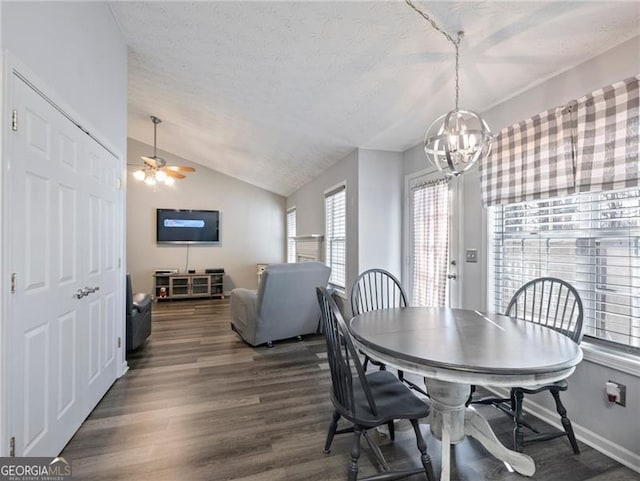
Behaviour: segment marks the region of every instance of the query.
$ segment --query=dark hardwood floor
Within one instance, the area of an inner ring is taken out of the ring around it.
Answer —
[[[323,337],[317,336],[277,343],[273,349],[249,347],[230,330],[228,300],[165,302],[154,306],[152,335],[144,347],[129,357],[130,371],[115,383],[61,454],[72,462],[74,480],[185,481],[231,480],[254,481],[272,480],[303,481],[346,479],[351,435],[336,436],[331,455],[323,455],[322,450],[332,409],[328,396],[330,380]],[[536,460],[537,472],[531,479],[545,481],[617,481],[640,480],[639,475],[581,443],[582,454],[574,456],[567,439],[560,439],[527,447],[527,452]],[[472,438],[452,448],[452,480],[469,481],[527,479],[509,471]],[[398,465],[420,465],[412,429],[408,423],[397,425],[395,443],[379,434],[375,435],[389,461]],[[506,446],[511,446],[511,421],[493,407],[479,407]],[[440,471],[440,443],[430,435],[428,425],[422,425],[436,472]],[[360,463],[362,476],[377,471],[365,446]],[[415,475],[412,480],[425,479]]]

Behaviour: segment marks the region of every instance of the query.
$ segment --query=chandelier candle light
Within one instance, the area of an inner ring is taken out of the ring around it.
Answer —
[[[452,176],[458,176],[470,169],[479,159],[488,155],[493,139],[492,134],[486,122],[475,112],[459,109],[459,45],[464,35],[463,31],[459,31],[455,40],[448,34],[439,28],[435,22],[425,13],[420,10],[409,0],[404,0],[408,5],[431,24],[433,28],[443,34],[455,47],[455,109],[436,119],[427,130],[424,141],[424,149],[427,159],[440,171]]]

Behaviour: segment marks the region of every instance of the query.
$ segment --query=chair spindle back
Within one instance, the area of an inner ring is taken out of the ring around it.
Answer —
[[[354,383],[358,383],[368,402],[371,413],[377,416],[377,408],[363,369],[349,333],[348,328],[335,302],[325,288],[317,286],[316,290],[322,318],[327,348],[327,354],[332,380],[332,395],[334,404],[348,416],[356,417],[354,397]],[[354,379],[354,370],[356,374]]]
[[[567,282],[557,278],[547,277],[541,277],[525,283],[513,296],[506,310],[505,315],[547,326],[563,334],[579,343],[582,335],[583,313],[583,307],[581,299],[575,288]]]
[[[407,297],[405,292],[397,278],[385,270],[381,269],[370,269],[360,274],[354,283],[351,294],[351,304],[352,312],[354,316],[368,311],[387,308],[400,307],[405,307],[407,304]]]

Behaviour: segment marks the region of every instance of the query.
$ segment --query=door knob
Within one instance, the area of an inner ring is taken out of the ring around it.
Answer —
[[[448,274],[447,277],[449,279],[457,279],[457,275],[455,274]]]

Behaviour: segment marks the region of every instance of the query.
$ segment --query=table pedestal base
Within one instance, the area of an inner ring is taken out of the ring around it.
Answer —
[[[508,449],[497,439],[489,424],[474,408],[465,406],[470,390],[470,385],[442,381],[434,379],[425,378],[425,382],[431,401],[431,412],[429,418],[430,428],[433,435],[442,442],[442,468],[440,481],[450,481],[450,445],[458,443],[464,440],[465,435],[470,435],[480,442],[492,455],[512,466],[515,471],[526,476],[532,476],[535,472],[535,464],[531,457]]]

